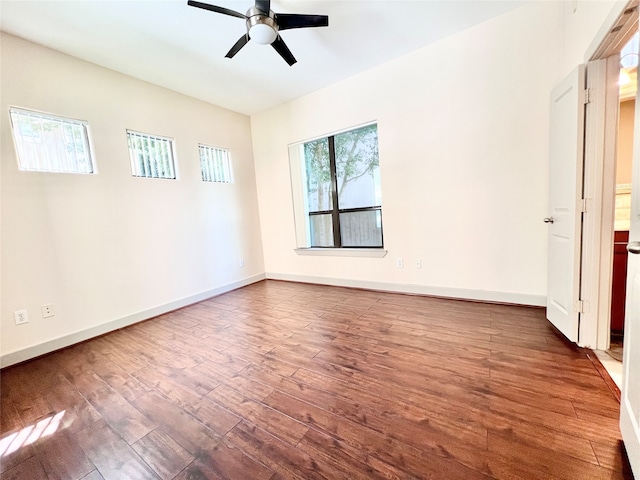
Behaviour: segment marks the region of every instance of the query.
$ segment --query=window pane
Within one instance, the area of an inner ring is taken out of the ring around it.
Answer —
[[[333,237],[333,231],[332,218],[331,214],[323,214],[319,215],[310,215],[309,218],[310,223],[311,243],[311,247],[330,247],[334,246]]]
[[[376,206],[381,205],[380,183],[378,153],[377,125],[370,125],[358,129],[335,135],[335,148],[338,197],[339,209],[345,209]]]
[[[18,155],[19,169],[24,170],[47,172],[78,173],[93,173],[93,165],[89,147],[88,126],[86,122],[60,117],[32,111],[10,108],[10,116],[14,139]]]
[[[340,213],[340,224],[342,243],[342,247],[382,247],[382,235],[381,210],[369,210],[367,211]]]
[[[306,167],[308,206],[310,212],[314,212],[331,210],[333,207],[331,191],[331,180],[328,141],[327,137],[304,144],[305,163]]]
[[[133,176],[142,177],[176,179],[174,163],[172,139],[168,138],[155,136],[131,131],[127,131],[132,171]]]

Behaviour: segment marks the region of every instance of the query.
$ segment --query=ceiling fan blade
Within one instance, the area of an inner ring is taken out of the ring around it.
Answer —
[[[188,5],[191,6],[215,12],[244,19],[248,18],[244,14],[222,7],[212,5],[192,0],[188,0]]]
[[[255,7],[259,10],[268,15],[270,10],[270,0],[256,0],[255,3]]]
[[[248,43],[249,39],[249,35],[245,34],[237,41],[225,56],[227,58],[232,58]]]
[[[271,45],[281,56],[288,64],[290,67],[297,62],[297,61],[282,39],[280,35],[278,35],[275,41]]]
[[[276,14],[276,22],[280,30],[283,30],[296,28],[319,27],[324,27],[328,26],[328,16],[324,15],[315,15],[293,14]]]

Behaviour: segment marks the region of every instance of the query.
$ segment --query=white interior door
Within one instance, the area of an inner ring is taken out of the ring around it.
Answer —
[[[581,208],[582,186],[584,131],[584,114],[585,72],[584,65],[580,65],[551,92],[549,194],[549,216],[543,220],[548,224],[548,267],[547,318],[571,341],[578,342],[579,320],[578,306],[579,294],[581,226],[582,222]]]
[[[628,250],[627,291],[624,342],[623,367],[623,375],[621,397],[620,428],[635,478],[640,478],[640,108],[636,108],[635,117],[634,149],[631,216]],[[636,105],[640,105],[640,95],[636,94]]]

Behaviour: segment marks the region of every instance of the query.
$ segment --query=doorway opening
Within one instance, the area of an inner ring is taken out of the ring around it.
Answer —
[[[614,190],[615,194],[613,232],[613,257],[610,282],[607,286],[611,296],[609,316],[609,324],[606,355],[599,352],[598,356],[614,381],[620,388],[622,381],[622,365],[624,341],[624,332],[627,274],[627,245],[629,241],[633,152],[634,124],[636,105],[638,59],[640,51],[640,33],[636,33],[622,48],[619,54],[620,61],[617,130],[615,161]]]
[[[632,39],[624,46],[620,54],[619,99],[618,135],[616,157],[614,235],[614,252],[612,290],[612,301],[610,331],[611,335],[611,344],[609,352],[615,359],[622,361],[622,352],[625,308],[627,251],[630,217],[634,119],[636,106],[635,102],[637,87],[637,72],[640,34],[636,33]]]

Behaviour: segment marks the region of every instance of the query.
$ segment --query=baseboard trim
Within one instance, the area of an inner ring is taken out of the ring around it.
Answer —
[[[381,291],[410,294],[489,302],[533,306],[546,306],[546,296],[506,292],[439,287],[411,284],[397,284],[393,283],[358,280],[290,274],[271,272],[267,272],[265,277],[269,279],[325,285],[358,288]]]
[[[8,367],[75,344],[134,324],[222,294],[264,280],[267,276],[263,273],[228,284],[142,311],[92,327],[69,334],[28,347],[1,355],[0,360],[0,368]]]

